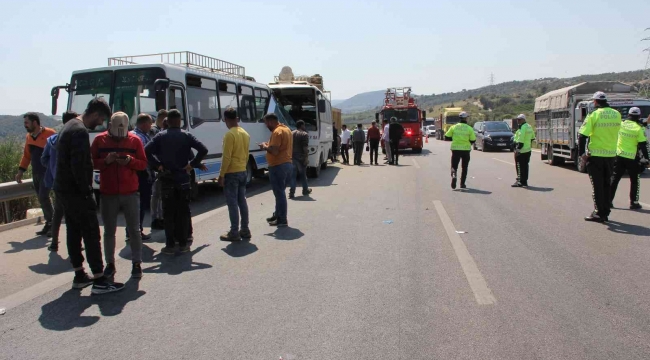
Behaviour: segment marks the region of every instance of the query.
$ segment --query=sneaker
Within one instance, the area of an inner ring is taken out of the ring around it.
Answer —
[[[58,252],[58,242],[53,242],[48,246],[48,250],[54,252]]]
[[[147,241],[151,240],[151,236],[152,235],[148,234],[141,233],[141,238],[143,241]]]
[[[242,238],[240,234],[239,233],[235,233],[232,231],[230,231],[220,236],[220,240],[223,241],[231,241],[229,242],[241,241]]]
[[[286,220],[281,220],[277,219],[269,223],[269,225],[272,226],[283,227],[287,227],[288,225],[288,221]]]
[[[137,279],[142,278],[143,274],[141,266],[141,263],[133,263],[132,270],[131,274],[132,278],[136,278]]]
[[[104,272],[104,277],[109,278],[115,275],[116,271],[115,265],[112,263],[110,263],[106,265]]]
[[[246,229],[241,229],[243,230],[240,230],[239,234],[241,238],[249,239],[252,238],[252,234],[251,234],[250,230]]]
[[[175,248],[166,246],[161,249],[161,253],[164,254],[171,255],[175,254]]]
[[[48,222],[47,221],[41,231],[36,232],[36,235],[41,235],[39,236],[47,235],[51,228],[51,223]]]
[[[81,275],[75,275],[72,285],[72,289],[82,289],[92,284],[93,284],[93,279],[88,276],[84,271]]]
[[[94,281],[92,288],[91,293],[95,295],[105,294],[118,291],[123,290],[125,285],[121,283],[112,282],[105,278],[101,278]]]
[[[47,231],[46,236],[46,237],[51,238],[52,236],[52,231],[51,229]]]
[[[513,184],[510,186],[514,188],[519,187],[523,187],[523,185],[521,183],[517,182]]]
[[[191,250],[189,245],[185,245],[187,246],[183,246],[179,248],[179,252],[182,253],[186,253],[191,251],[189,250]]]
[[[266,219],[266,221],[270,223],[276,221],[277,219],[277,218],[274,213],[273,216],[269,218]]]
[[[460,187],[462,189],[466,189],[467,188],[466,184],[461,184]]]
[[[310,188],[308,189],[305,191],[304,189],[302,193],[303,196],[307,196],[311,194],[312,193],[312,189]]]
[[[638,203],[632,203],[629,208],[632,210],[635,210],[642,209],[642,206]]]
[[[456,189],[457,181],[458,180],[454,177],[453,179],[452,177],[451,186],[452,189]]]
[[[589,216],[584,218],[586,220],[584,221],[593,222],[602,223],[608,221],[608,218],[606,217],[601,217],[597,214],[593,213]]]
[[[288,196],[289,199],[294,199],[295,197],[295,192],[290,192]]]

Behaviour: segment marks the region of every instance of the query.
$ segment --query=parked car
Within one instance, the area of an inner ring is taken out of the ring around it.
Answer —
[[[476,136],[476,141],[474,145],[474,149],[483,151],[507,149],[514,152],[514,136],[511,129],[506,122],[498,121],[487,121],[485,122],[481,121],[474,124],[474,129]]]
[[[428,137],[435,136],[436,132],[435,125],[428,125],[423,128],[423,136]]]

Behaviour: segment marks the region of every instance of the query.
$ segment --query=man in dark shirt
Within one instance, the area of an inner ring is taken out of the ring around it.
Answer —
[[[366,141],[364,132],[361,124],[357,124],[357,129],[353,132],[352,137],[354,153],[354,165],[361,165],[362,163],[363,146]]]
[[[290,179],[290,187],[289,198],[292,199],[295,197],[296,183],[296,177],[299,176],[303,187],[302,193],[304,197],[308,195],[312,192],[312,189],[308,188],[308,183],[306,175],[306,171],[309,160],[308,161],[309,150],[308,148],[309,144],[309,135],[305,129],[305,123],[302,119],[296,122],[297,129],[292,132],[293,140],[292,160],[293,164],[293,174]]]
[[[389,129],[390,151],[392,158],[389,163],[390,164],[398,165],[399,155],[399,142],[402,137],[404,133],[404,129],[402,125],[398,123],[395,118],[391,118]]]
[[[369,144],[370,156],[370,164],[373,165],[373,153],[374,155],[374,165],[378,165],[377,160],[378,162],[378,152],[379,144],[381,137],[380,131],[375,121],[373,121],[371,128],[368,129],[366,144]]]
[[[181,113],[177,110],[171,110],[168,114],[167,121],[169,128],[155,136],[144,148],[149,162],[153,167],[158,169],[162,190],[164,224],[166,239],[166,246],[160,251],[164,254],[175,254],[175,243],[178,242],[180,253],[189,252],[190,248],[187,243],[189,234],[190,218],[189,202],[190,198],[190,173],[193,168],[206,168],[201,162],[209,150],[191,134],[181,130]],[[193,149],[198,152],[192,161],[188,163],[188,156]]]
[[[88,129],[93,129],[107,121],[111,114],[111,109],[103,98],[96,98],[90,101],[83,115],[75,119],[69,120],[58,135],[57,146],[57,165],[54,184],[54,189],[57,199],[61,199],[63,203],[67,232],[67,246],[70,260],[75,271],[72,289],[81,289],[93,283],[92,294],[102,294],[122,290],[125,284],[110,282],[103,274],[104,269],[100,241],[100,235],[92,186],[93,170]],[[83,266],[84,258],[82,254],[82,238],[84,245],[88,262],[94,276],[92,279],[86,274]]]

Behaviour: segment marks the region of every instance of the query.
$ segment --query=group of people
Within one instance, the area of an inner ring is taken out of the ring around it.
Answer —
[[[627,120],[622,121],[620,113],[609,106],[606,93],[596,92],[592,98],[595,109],[584,121],[579,131],[578,144],[578,152],[581,161],[585,162],[593,190],[594,211],[584,220],[594,222],[606,222],[613,206],[613,201],[619,182],[627,171],[631,180],[630,201],[629,209],[642,209],[639,202],[640,186],[640,175],[642,168],[649,166],[648,145],[641,117],[641,110],[637,107],[630,107]],[[462,162],[462,171],[460,181],[460,188],[465,189],[472,144],[477,140],[472,127],[467,124],[468,113],[462,111],[460,115],[460,122],[451,127],[445,134],[446,140],[451,140],[451,187],[456,190],[458,165]],[[526,121],[525,115],[521,114],[517,117],[518,129],[514,135],[517,179],[512,187],[528,187],[529,164],[531,155],[531,146],[535,138],[534,130]]]
[[[176,109],[159,111],[155,124],[150,114],[137,115],[135,129],[130,131],[129,116],[123,112],[114,112],[102,97],[90,101],[82,115],[67,111],[63,117],[63,127],[58,134],[52,129],[41,126],[37,113],[24,114],[24,125],[28,134],[16,181],[21,182],[24,173],[31,164],[34,186],[43,210],[46,226],[36,234],[53,237],[48,250],[58,251],[60,223],[65,215],[68,253],[75,272],[72,287],[77,290],[92,285],[92,294],[103,294],[121,290],[125,285],[112,281],[117,270],[115,263],[116,231],[119,212],[123,212],[126,225],[126,239],[131,248],[132,278],[142,278],[142,243],[151,237],[143,232],[144,212],[151,210],[151,228],[164,228],[166,241],[162,254],[188,253],[193,240],[190,207],[191,174],[193,169],[208,170],[202,162],[208,152],[207,148],[191,134],[182,130],[182,114]],[[273,114],[268,114],[263,118],[272,135],[269,141],[257,145],[267,153],[271,183],[276,200],[275,212],[267,220],[270,226],[288,227],[286,187],[290,185],[289,199],[295,197],[296,177],[302,177],[302,195],[310,195],[306,177],[309,138],[303,122],[298,121],[298,129],[292,132]],[[236,109],[228,108],[224,112],[224,121],[229,130],[224,136],[221,168],[218,181],[224,190],[231,223],[230,230],[221,236],[220,240],[234,242],[251,237],[246,192],[248,172],[250,136],[240,125]],[[100,230],[93,188],[93,170],[99,171],[100,211],[104,227],[103,259]],[[107,130],[97,134],[91,144],[89,131],[106,124]],[[88,275],[84,269],[84,250],[93,275]],[[55,193],[53,205],[50,199],[51,191]]]
[[[342,125],[342,129],[340,137],[340,147],[342,159],[342,164],[349,165],[349,149],[352,148],[354,154],[353,165],[363,165],[362,157],[365,150],[370,152],[370,165],[378,165],[378,155],[380,143],[386,156],[384,159],[386,164],[393,165],[399,165],[399,142],[404,133],[404,129],[402,125],[398,123],[396,118],[394,117],[389,120],[383,120],[383,132],[378,127],[376,121],[373,121],[366,134],[363,129],[362,124],[357,124],[357,128],[352,131],[348,130],[346,125]],[[335,152],[333,161],[338,161]]]

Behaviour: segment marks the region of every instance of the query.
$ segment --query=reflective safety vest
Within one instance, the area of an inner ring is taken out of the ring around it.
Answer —
[[[635,159],[637,152],[638,144],[647,141],[644,127],[632,120],[626,120],[621,125],[618,137],[617,150],[616,152],[617,156],[623,157],[629,159]]]
[[[588,146],[588,154],[597,157],[616,157],[618,136],[621,125],[621,114],[617,111],[608,107],[606,108],[599,108],[588,115],[579,131],[581,135],[586,136],[590,138]]]
[[[531,146],[533,138],[535,137],[533,128],[529,124],[525,123],[516,131],[514,139],[516,147],[518,143],[523,143],[523,148],[519,151],[522,153],[526,153],[531,152]]]
[[[449,129],[445,135],[447,137],[451,137],[452,139],[451,150],[464,150],[471,151],[471,145],[470,141],[476,141],[476,136],[472,127],[465,123],[459,123],[454,125]]]

